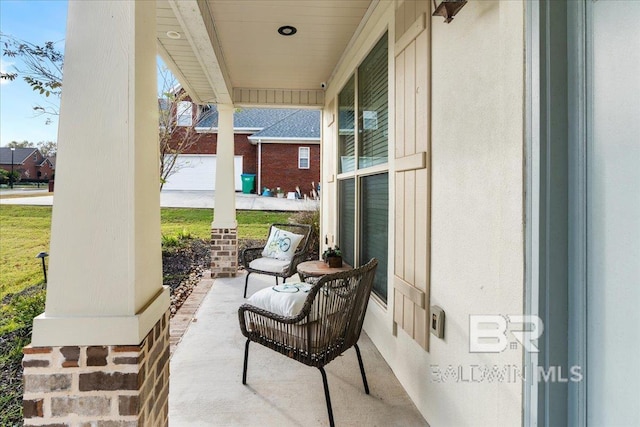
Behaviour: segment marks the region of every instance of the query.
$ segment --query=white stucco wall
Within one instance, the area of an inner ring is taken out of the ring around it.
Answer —
[[[391,311],[372,301],[364,328],[431,426],[496,425],[520,425],[522,416],[522,382],[517,378],[491,382],[486,378],[473,382],[449,380],[438,384],[431,370],[451,366],[456,370],[462,369],[467,379],[474,366],[508,368],[511,372],[522,368],[522,352],[520,348],[495,354],[469,352],[469,314],[522,314],[524,280],[523,148],[524,140],[524,4],[520,1],[484,1],[468,3],[450,25],[444,24],[441,17],[428,18],[432,26],[432,121],[431,304],[441,306],[446,312],[445,339],[431,338],[430,351],[426,352],[400,329],[394,337],[392,330],[393,319]],[[394,6],[390,1],[381,3],[330,84],[326,97],[328,105],[387,26],[390,32],[390,55],[393,59]],[[333,139],[323,146],[323,188],[336,187],[326,179],[335,173],[335,144]],[[392,291],[393,253],[389,254],[389,290]],[[324,215],[323,232],[329,233],[334,224]],[[325,210],[335,216],[335,201],[327,201]],[[394,202],[393,172],[390,176],[391,206]],[[394,152],[393,129],[390,129],[390,158]],[[394,99],[393,84],[389,84],[390,100]],[[393,67],[390,67],[390,79],[394,78]],[[389,117],[394,117],[391,101]],[[324,130],[325,135],[333,129],[327,126]],[[394,221],[392,208],[389,218]]]

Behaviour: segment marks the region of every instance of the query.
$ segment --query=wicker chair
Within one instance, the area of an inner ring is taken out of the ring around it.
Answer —
[[[247,272],[243,296],[246,298],[247,292],[248,280],[251,273],[256,273],[275,276],[276,286],[278,283],[278,277],[282,277],[284,282],[287,278],[293,276],[297,271],[297,265],[305,260],[307,255],[311,232],[311,226],[303,224],[276,223],[271,225],[269,229],[269,236],[274,227],[297,234],[305,236],[299,244],[291,262],[275,261],[278,265],[261,268],[257,268],[251,265],[253,261],[261,259],[264,247],[253,247],[244,249],[241,253],[240,261],[242,265]]]
[[[357,356],[364,386],[365,393],[370,394],[361,355],[357,342],[360,335],[372,287],[378,261],[374,259],[358,269],[323,276],[311,289],[299,314],[289,317],[284,317],[249,304],[243,304],[238,311],[241,331],[247,339],[245,346],[244,364],[242,383],[246,384],[249,343],[254,341],[309,366],[319,368],[322,377],[330,425],[334,427],[334,421],[327,379],[324,366],[353,346]]]

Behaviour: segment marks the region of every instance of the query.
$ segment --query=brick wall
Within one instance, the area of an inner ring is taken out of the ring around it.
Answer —
[[[299,186],[303,194],[308,194],[311,189],[311,182],[318,184],[320,179],[320,144],[262,144],[262,175],[261,183],[262,187],[274,188],[280,186],[286,194],[286,192],[295,191],[295,187]],[[310,169],[298,169],[298,147],[310,147]]]
[[[41,179],[45,180],[46,179],[50,179],[52,178],[55,171],[50,165],[47,161],[42,166],[38,167],[41,173]]]
[[[213,228],[211,232],[211,278],[235,277],[237,273],[238,255],[237,229],[221,229]]]
[[[153,426],[168,426],[169,362],[169,313],[167,312],[157,323],[140,345],[124,346],[99,346],[25,347],[23,360],[24,374],[24,388],[23,407],[25,426],[52,425],[64,427]]]

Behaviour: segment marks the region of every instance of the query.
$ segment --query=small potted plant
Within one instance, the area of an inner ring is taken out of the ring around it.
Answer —
[[[342,267],[342,256],[341,251],[337,245],[335,248],[330,247],[324,251],[323,256],[323,260],[328,264],[330,268],[338,268]]]

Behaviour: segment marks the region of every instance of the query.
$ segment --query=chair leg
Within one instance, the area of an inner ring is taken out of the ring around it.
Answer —
[[[275,276],[276,287],[277,285],[278,287],[279,282],[278,284],[278,276]]]
[[[319,367],[318,369],[320,370],[322,377],[325,395],[328,414],[329,417],[330,427],[335,427],[334,419],[332,409],[329,390],[328,385],[326,374],[326,373],[323,367]]]
[[[245,279],[245,284],[243,297],[246,298],[247,293],[248,281],[249,276],[251,273],[252,272],[248,272]]]
[[[354,344],[358,360],[361,373],[363,381],[365,392],[367,394],[369,394],[369,390],[368,383],[367,381],[363,363],[360,350],[357,344]]]
[[[248,356],[250,340],[248,338],[245,345],[244,363],[243,370],[242,384],[246,386],[246,381],[248,362]]]

